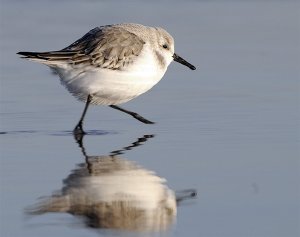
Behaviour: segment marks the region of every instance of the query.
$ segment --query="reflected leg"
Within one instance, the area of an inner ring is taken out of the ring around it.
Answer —
[[[118,106],[114,105],[110,105],[110,107],[126,113],[130,115],[136,119],[146,124],[153,124],[155,123],[146,119],[140,115],[134,112],[126,110]]]

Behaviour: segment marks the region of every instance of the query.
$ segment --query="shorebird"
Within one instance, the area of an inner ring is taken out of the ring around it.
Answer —
[[[38,203],[25,209],[26,213],[32,215],[36,215],[48,213],[68,213],[75,216],[85,217],[85,224],[90,227],[102,229],[113,229],[142,232],[157,231],[166,231],[176,219],[177,207],[185,200],[191,199],[197,196],[196,190],[190,189],[175,191],[168,187],[166,179],[157,175],[154,171],[145,168],[132,161],[126,159],[120,156],[126,152],[144,144],[149,139],[154,137],[154,135],[145,135],[129,145],[120,149],[111,152],[107,155],[102,155],[90,156],[86,150],[84,145],[83,140],[77,141],[86,162],[77,165],[66,178],[63,179],[63,186],[59,191],[55,191],[51,196],[40,198]]]
[[[102,26],[92,29],[81,38],[62,50],[45,52],[17,52],[24,58],[47,65],[59,75],[61,83],[79,100],[85,102],[85,106],[79,121],[74,129],[74,133],[80,134],[84,134],[83,127],[83,121],[87,111],[89,104],[102,105],[106,105],[126,113],[132,116],[136,119],[146,124],[153,124],[153,122],[146,119],[137,113],[122,108],[117,105],[127,102],[144,93],[150,89],[161,80],[166,71],[169,64],[173,61],[179,62],[193,70],[197,69],[174,52],[174,39],[168,32],[161,28],[144,26],[139,24],[127,23],[119,24]]]

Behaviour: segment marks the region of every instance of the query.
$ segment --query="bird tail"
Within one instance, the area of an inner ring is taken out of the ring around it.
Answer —
[[[74,52],[62,51],[53,51],[49,52],[18,52],[17,54],[24,56],[21,58],[24,58],[33,61],[48,65],[48,66],[52,66],[57,65],[61,63],[63,63],[67,61],[73,56],[77,53]]]

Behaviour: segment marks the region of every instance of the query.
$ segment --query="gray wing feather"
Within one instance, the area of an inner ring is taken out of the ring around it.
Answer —
[[[53,67],[62,63],[67,63],[75,67],[79,67],[81,65],[87,66],[88,65],[95,67],[105,68],[113,70],[121,70],[133,62],[140,53],[145,43],[143,40],[136,35],[116,25],[109,25],[111,26],[98,27],[93,29],[84,35],[84,36],[67,47],[59,51],[43,52],[21,52],[17,53],[28,59],[35,60]]]
[[[82,64],[88,64],[99,67],[104,68],[115,70],[119,70],[124,67],[132,63],[141,51],[145,42],[134,34],[122,28],[115,26],[107,26],[105,27],[98,27],[93,29],[86,34],[81,38],[67,47],[58,52],[62,54],[69,55],[71,54],[72,56],[68,58],[69,62],[75,65]]]

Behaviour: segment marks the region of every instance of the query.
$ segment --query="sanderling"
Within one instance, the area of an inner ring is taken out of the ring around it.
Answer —
[[[59,75],[62,84],[78,99],[86,103],[80,119],[73,132],[84,134],[82,127],[84,118],[88,108],[89,104],[106,105],[126,113],[132,116],[136,119],[147,124],[154,123],[133,112],[122,108],[117,105],[127,102],[144,93],[150,89],[161,80],[166,71],[168,66],[173,60],[182,64],[193,70],[197,69],[174,52],[174,40],[172,36],[162,28],[144,26],[139,24],[126,23],[122,24],[108,25],[94,28],[69,46],[58,51],[42,52],[18,52],[27,59],[47,65]]]
[[[167,180],[159,176],[153,171],[142,167],[136,163],[119,156],[126,152],[144,144],[149,139],[155,135],[145,135],[129,145],[114,151],[111,151],[109,155],[97,155],[89,156],[82,139],[79,144],[85,163],[78,164],[76,168],[63,180],[63,186],[60,191],[55,191],[53,195],[41,197],[37,203],[25,209],[25,213],[31,215],[37,215],[49,213],[67,213],[79,217],[84,217],[85,224],[93,228],[138,231],[138,232],[159,231],[166,231],[176,219],[177,211],[177,206],[186,200],[196,197],[196,189],[189,189],[174,191],[167,186]]]

